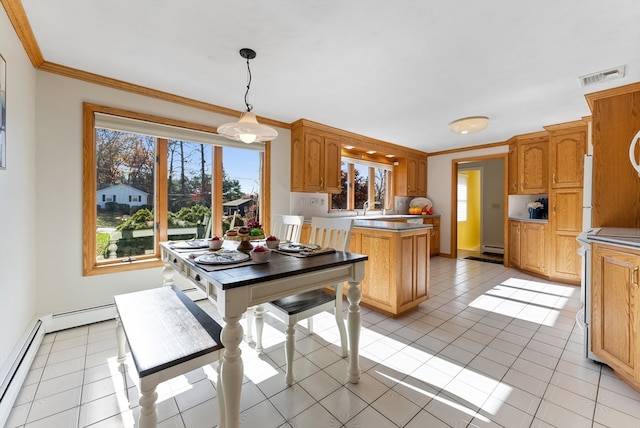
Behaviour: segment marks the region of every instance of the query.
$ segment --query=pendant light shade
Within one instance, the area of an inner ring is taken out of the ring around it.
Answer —
[[[468,134],[478,132],[486,128],[489,122],[489,118],[485,116],[473,116],[471,117],[461,118],[450,123],[450,128],[454,133],[461,134]]]
[[[258,123],[255,115],[250,110],[242,113],[239,121],[220,125],[217,130],[219,134],[231,139],[241,141],[248,144],[250,143],[268,141],[274,140],[278,135],[277,131],[270,127]]]
[[[239,121],[223,124],[217,128],[218,134],[230,139],[240,141],[249,144],[255,142],[261,142],[273,140],[279,135],[276,130],[267,126],[259,124],[255,115],[251,111],[253,106],[247,102],[251,81],[251,72],[249,64],[249,60],[255,58],[256,54],[253,50],[246,48],[240,50],[240,55],[247,60],[248,79],[247,88],[245,95],[245,104],[248,111],[242,113]]]

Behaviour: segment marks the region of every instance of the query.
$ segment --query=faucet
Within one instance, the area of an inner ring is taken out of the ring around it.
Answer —
[[[374,206],[381,203],[377,201],[365,201],[363,205],[363,215],[365,215],[366,217],[368,210],[372,207],[376,207]]]

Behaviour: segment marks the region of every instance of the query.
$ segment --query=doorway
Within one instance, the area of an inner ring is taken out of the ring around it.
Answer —
[[[504,260],[506,248],[505,238],[507,234],[507,201],[506,184],[508,179],[506,166],[507,154],[485,156],[454,160],[452,168],[452,216],[451,221],[452,257],[457,258],[475,257],[483,261],[500,262]]]

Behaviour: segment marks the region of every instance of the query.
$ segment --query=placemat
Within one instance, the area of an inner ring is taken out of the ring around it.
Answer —
[[[289,256],[297,257],[299,258],[303,258],[333,253],[337,251],[332,248],[320,248],[316,250],[306,251],[302,251],[297,253],[293,252],[287,252],[274,249],[272,251]]]
[[[218,271],[227,269],[231,269],[249,265],[268,263],[268,261],[266,262],[259,263],[252,260],[247,261],[234,264],[228,264],[214,265],[197,263],[192,259],[190,260],[200,268],[208,272]]]

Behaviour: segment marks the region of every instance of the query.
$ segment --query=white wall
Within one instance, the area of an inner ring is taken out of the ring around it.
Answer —
[[[35,129],[36,117],[36,73],[13,29],[4,9],[0,6],[0,53],[6,61],[7,106],[6,153],[6,170],[0,170],[0,365],[3,374],[12,361],[10,357],[19,340],[36,315],[36,286],[37,246],[35,222],[37,208],[35,155],[36,141]]]
[[[34,249],[38,262],[35,266],[37,273],[37,312],[43,315],[54,314],[112,303],[114,294],[124,293],[158,286],[162,280],[160,268],[121,273],[82,277],[82,105],[84,101],[146,113],[215,126],[230,121],[229,117],[195,109],[80,81],[45,72],[37,72],[37,149],[36,156],[38,205],[42,208],[37,211],[35,223],[38,234],[38,244]],[[272,144],[271,206],[273,212],[289,212],[290,131],[278,128],[279,136]]]
[[[428,156],[428,198],[434,203],[434,212],[441,214],[441,224],[440,228],[441,238],[441,253],[446,254],[451,254],[451,232],[452,222],[451,223],[452,168],[453,160],[466,159],[483,156],[506,153],[508,152],[508,145],[496,147],[458,152],[432,156]]]

